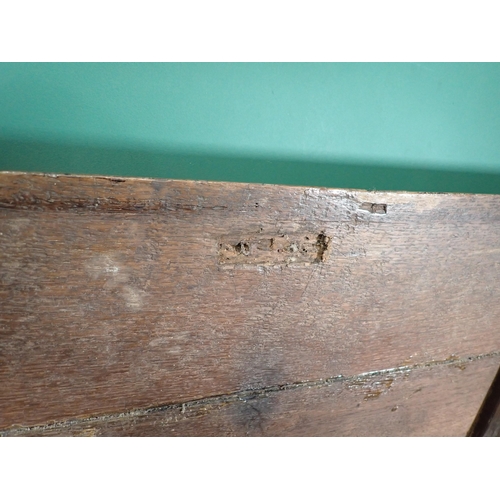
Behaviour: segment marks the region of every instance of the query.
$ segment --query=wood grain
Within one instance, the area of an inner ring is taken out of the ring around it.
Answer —
[[[357,376],[362,373],[491,355],[493,365],[500,348],[499,280],[500,276],[500,196],[484,195],[392,193],[203,182],[2,173],[0,177],[0,429],[123,412],[298,382]],[[487,383],[472,370],[464,370],[465,390],[471,391],[477,381],[477,411],[493,377]],[[472,423],[456,413],[458,430]]]

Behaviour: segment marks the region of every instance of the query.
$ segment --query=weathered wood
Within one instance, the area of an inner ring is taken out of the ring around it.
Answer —
[[[4,435],[21,436],[284,436],[465,436],[498,364],[498,359],[489,357],[473,361],[463,360],[427,366],[388,371],[363,376],[269,388],[261,391],[249,391],[160,408],[141,410],[120,415],[109,415],[81,421],[67,421],[37,428],[12,430]],[[461,415],[457,419],[457,407]]]
[[[305,381],[354,376],[364,372],[491,355],[492,364],[500,362],[500,311],[498,307],[500,268],[500,197],[488,195],[389,193],[257,185],[3,173],[0,178],[0,429],[108,414]],[[490,382],[465,369],[466,390],[478,385],[477,410]],[[473,419],[456,411],[458,430],[471,425]]]

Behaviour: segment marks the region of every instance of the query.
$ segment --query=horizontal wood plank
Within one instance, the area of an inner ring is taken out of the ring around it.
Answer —
[[[316,383],[272,388],[260,391],[251,391],[159,408],[133,412],[123,415],[113,415],[82,421],[62,422],[39,428],[12,430],[5,435],[22,436],[263,436],[465,436],[471,425],[484,393],[499,364],[499,356],[472,361],[463,360],[447,363]]]

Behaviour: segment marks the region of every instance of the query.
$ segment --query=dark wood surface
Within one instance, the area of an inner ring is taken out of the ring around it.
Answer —
[[[480,409],[468,434],[471,437],[500,437],[500,369],[496,375],[485,397]]]
[[[172,408],[117,422],[113,415],[183,404],[185,412],[199,411],[196,401],[259,390],[260,425],[249,434],[306,435],[390,434],[395,435],[466,435],[500,364],[500,289],[500,197],[489,195],[390,193],[238,184],[3,173],[0,178],[0,428],[6,433],[57,422],[75,421],[74,433],[86,428],[81,419],[104,417],[106,424],[90,427],[100,434],[173,434],[175,427],[157,424],[171,419]],[[179,435],[246,434],[254,413],[242,401],[220,406],[218,399],[206,418],[183,418]],[[370,407],[348,380],[363,380],[363,374],[404,368],[391,388]],[[405,411],[390,412],[390,427],[386,404],[396,406],[421,385],[427,388]],[[70,433],[67,426],[55,426],[49,432]],[[273,390],[282,385],[294,390]],[[315,389],[300,386],[305,381]]]

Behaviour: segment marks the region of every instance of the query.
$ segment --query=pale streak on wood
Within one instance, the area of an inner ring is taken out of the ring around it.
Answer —
[[[347,377],[363,372],[444,360],[453,356],[472,357],[500,349],[499,277],[500,197],[487,195],[391,193],[241,184],[38,175],[9,173],[0,175],[0,194],[0,428],[125,411],[261,387],[341,375]],[[330,238],[328,259],[305,266],[235,264],[230,270],[217,263],[219,238],[229,234],[298,234],[325,234]],[[386,213],[372,213],[362,208],[367,203],[386,206]]]

